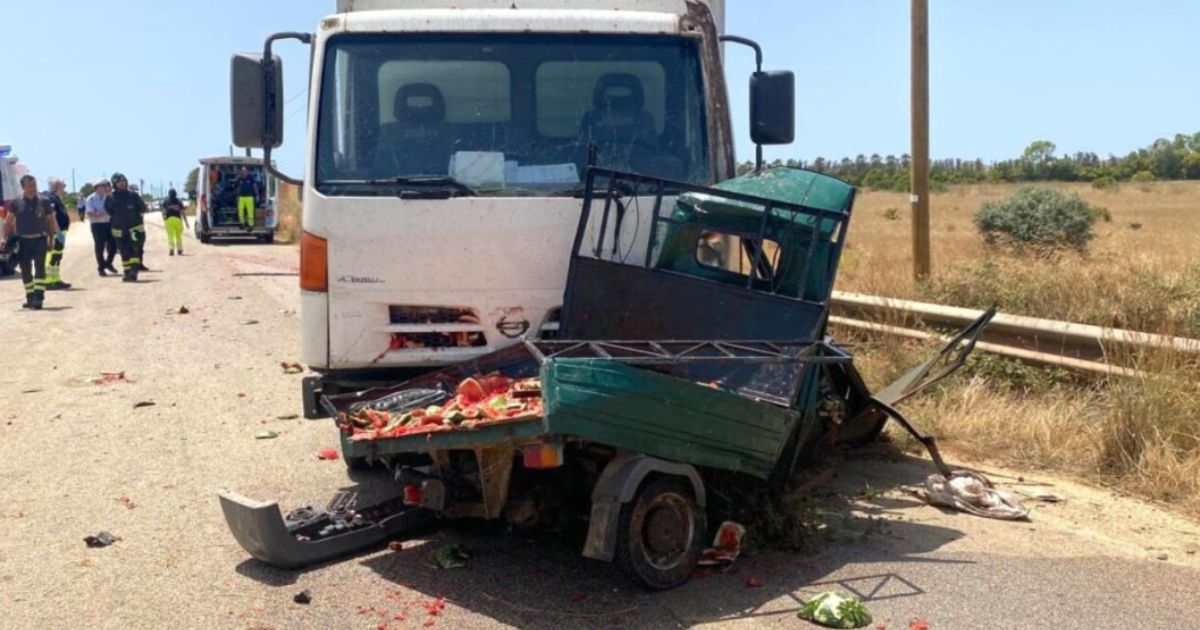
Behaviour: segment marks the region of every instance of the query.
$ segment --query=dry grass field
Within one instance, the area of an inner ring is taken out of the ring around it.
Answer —
[[[1163,182],[1144,185],[1123,184],[1119,191],[1098,191],[1085,184],[1047,184],[1109,210],[1111,222],[1096,222],[1096,236],[1085,255],[1070,253],[1053,258],[1020,256],[984,245],[971,220],[984,201],[1003,199],[1019,188],[1015,185],[956,186],[931,198],[933,279],[921,287],[912,282],[910,214],[907,194],[867,191],[859,196],[837,285],[837,289],[976,307],[997,304],[1006,312],[1188,336],[1200,336],[1200,182]]]
[[[1087,252],[1044,257],[1018,254],[985,245],[971,223],[973,215],[986,200],[1001,199],[1018,189],[1016,185],[958,186],[932,197],[934,277],[921,285],[911,280],[910,216],[906,194],[863,192],[856,207],[838,289],[975,307],[997,304],[1006,312],[1200,338],[1200,182],[1161,182],[1141,186],[1125,183],[1116,191],[1096,191],[1086,184],[1049,184],[1109,210],[1111,221],[1096,224],[1096,237]],[[1200,373],[1195,357],[1171,355],[1137,358],[1145,377],[1088,380],[1059,371],[1028,367],[979,356],[970,369],[937,392],[911,404],[910,411],[928,425],[953,450],[973,460],[992,459],[1032,469],[1044,468],[1070,473],[1200,513]],[[878,384],[917,360],[923,348],[893,339],[864,339],[859,354],[870,380]]]

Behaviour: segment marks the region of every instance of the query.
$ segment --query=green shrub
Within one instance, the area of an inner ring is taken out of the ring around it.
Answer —
[[[1102,176],[1093,180],[1091,184],[1093,188],[1097,190],[1117,192],[1121,188],[1119,183],[1113,176]]]
[[[893,221],[900,219],[900,212],[899,208],[893,207],[889,207],[883,212],[883,216],[886,220]]]
[[[1067,246],[1082,250],[1093,237],[1092,228],[1096,218],[1096,211],[1075,194],[1069,195],[1048,188],[1024,187],[1005,200],[985,202],[974,218],[975,225],[988,243],[1000,243],[1023,247],[1051,249]]]
[[[1112,215],[1108,208],[1100,206],[1091,206],[1091,211],[1095,219],[1108,223],[1112,221]]]
[[[1150,184],[1156,180],[1155,176],[1149,171],[1144,170],[1136,173],[1132,176],[1131,180],[1135,183],[1139,184],[1138,188],[1143,192],[1150,192],[1151,188]]]

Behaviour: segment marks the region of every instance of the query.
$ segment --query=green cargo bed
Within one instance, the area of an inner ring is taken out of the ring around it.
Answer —
[[[509,421],[372,440],[353,441],[342,431],[342,447],[345,457],[376,459],[414,453],[493,447],[507,442],[515,446],[543,440],[575,439],[643,453],[672,461],[751,474],[761,478],[769,477],[792,433],[806,424],[800,413],[788,407],[740,393],[698,383],[652,369],[601,357],[541,357],[539,372],[541,378],[545,415],[539,419]],[[814,389],[806,382],[816,375],[809,363],[792,373],[802,380],[801,392]]]

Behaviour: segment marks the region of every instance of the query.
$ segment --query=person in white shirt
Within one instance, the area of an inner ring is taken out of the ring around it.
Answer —
[[[111,273],[115,274],[119,273],[113,265],[117,252],[117,247],[110,223],[110,217],[105,208],[105,201],[111,192],[111,183],[107,180],[101,180],[95,184],[95,191],[85,200],[84,211],[90,223],[94,244],[94,250],[99,276],[104,277]]]

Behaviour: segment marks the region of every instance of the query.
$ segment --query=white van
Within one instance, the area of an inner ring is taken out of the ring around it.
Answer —
[[[198,192],[197,215],[193,225],[196,237],[203,243],[208,243],[213,237],[253,237],[264,243],[273,243],[277,220],[277,181],[265,171],[261,159],[245,157],[214,157],[200,160],[200,170],[197,182]],[[241,226],[238,215],[236,185],[243,167],[247,168],[263,188],[264,197],[256,202],[254,227],[249,232]]]
[[[6,216],[5,205],[20,195],[19,178],[16,173],[16,158],[6,156],[10,147],[0,146],[0,223]],[[9,252],[0,250],[0,276],[12,275],[14,266]]]

